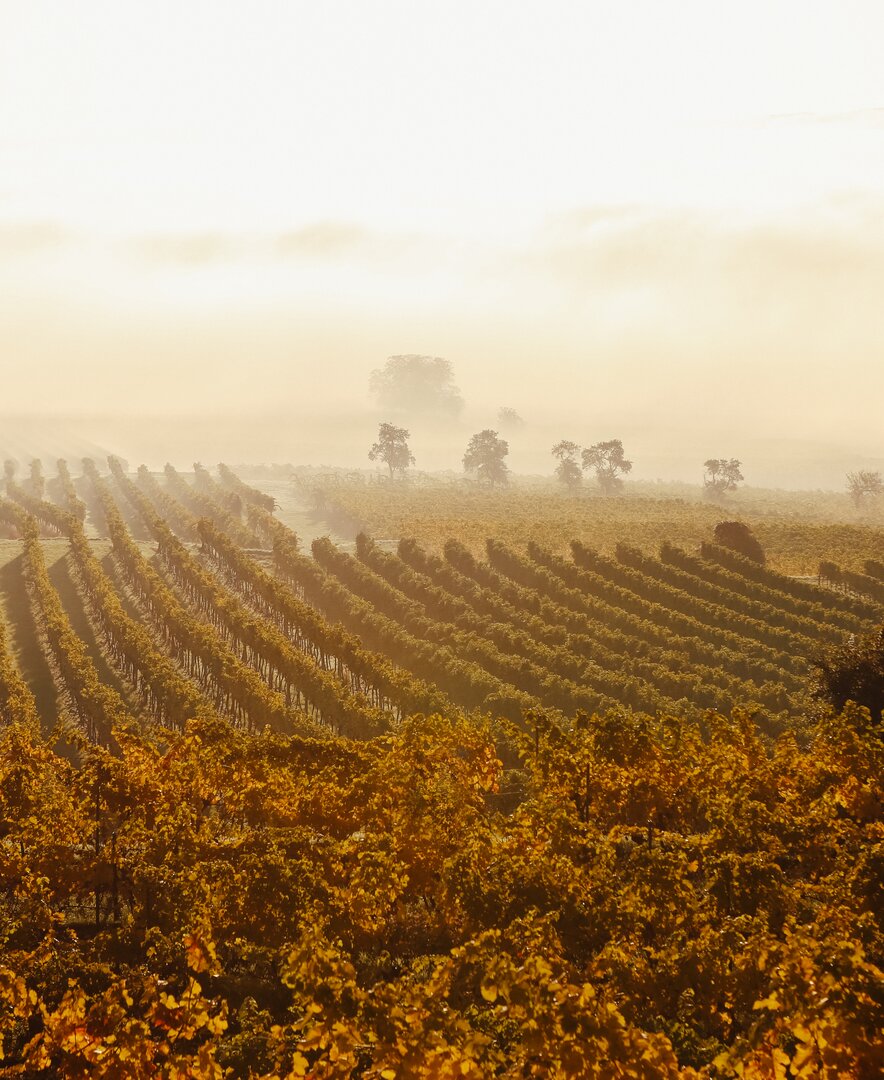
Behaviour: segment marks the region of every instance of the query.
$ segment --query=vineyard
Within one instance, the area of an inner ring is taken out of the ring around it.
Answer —
[[[819,659],[875,633],[884,621],[884,537],[875,525],[760,515],[752,527],[770,556],[765,566],[710,541],[720,509],[646,496],[605,500],[327,484],[320,503],[362,525],[352,552],[321,537],[305,548],[269,496],[225,466],[155,474],[113,459],[7,469],[0,503],[0,1050],[0,1076],[341,1077],[875,1077],[884,1067],[879,1032],[884,1015],[884,848],[881,719],[850,703],[836,712],[812,694]]]
[[[772,567],[789,575],[817,577],[820,560],[831,561],[851,571],[862,572],[866,561],[884,562],[884,506],[872,504],[858,512],[846,494],[748,489],[718,503],[701,498],[701,490],[678,484],[635,484],[628,494],[606,497],[584,492],[576,496],[559,490],[549,481],[520,481],[497,491],[459,479],[422,478],[405,483],[372,483],[362,474],[302,470],[296,475],[305,495],[354,531],[365,531],[379,539],[411,537],[437,554],[448,537],[455,536],[475,554],[481,555],[489,535],[520,548],[532,541],[559,555],[576,539],[608,555],[625,539],[647,553],[656,553],[664,542],[692,550],[709,537],[718,520],[736,517],[750,525],[761,544]]]

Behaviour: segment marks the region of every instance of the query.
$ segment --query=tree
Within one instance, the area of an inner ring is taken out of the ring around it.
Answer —
[[[847,643],[839,647],[830,648],[825,654],[813,662],[817,670],[816,695],[828,701],[840,710],[851,700],[868,708],[875,723],[881,722],[884,706],[884,628],[878,628],[870,633],[859,637],[852,636]]]
[[[504,460],[508,453],[508,442],[499,437],[497,432],[488,428],[472,436],[463,458],[464,470],[475,472],[479,480],[489,483],[493,487],[496,483],[506,484],[508,480],[508,468]]]
[[[413,354],[389,356],[383,368],[372,371],[369,384],[370,390],[382,407],[400,411],[441,412],[448,415],[458,415],[465,404],[460,391],[453,381],[453,371],[451,363],[443,358]]]
[[[611,494],[620,489],[623,483],[621,474],[630,473],[633,463],[625,458],[621,440],[617,439],[597,443],[582,452],[582,469],[594,468],[597,480],[605,494]]]
[[[497,417],[500,424],[504,427],[508,427],[512,429],[518,429],[524,427],[525,422],[522,416],[512,407],[501,407],[498,411]]]
[[[578,460],[581,450],[577,444],[569,440],[562,440],[553,447],[551,452],[559,463],[555,469],[555,474],[558,480],[564,484],[571,491],[575,490],[582,484],[582,472]]]
[[[378,441],[374,443],[368,455],[370,460],[381,460],[388,465],[391,481],[397,471],[403,476],[408,466],[415,463],[415,459],[409,448],[407,441],[410,436],[409,430],[385,422],[380,424],[378,436]]]
[[[716,543],[763,565],[767,561],[761,545],[748,526],[738,521],[721,521],[714,528],[714,538]]]
[[[860,470],[859,471],[847,474],[847,483],[848,491],[857,509],[861,506],[863,498],[867,496],[875,496],[884,492],[884,484],[880,471]]]
[[[744,478],[740,470],[741,462],[736,459],[708,459],[704,464],[704,486],[708,495],[717,495],[736,490],[738,485]]]
[[[39,499],[43,499],[45,494],[45,480],[42,468],[42,461],[38,458],[33,458],[30,464],[30,475],[31,489],[35,498]]]

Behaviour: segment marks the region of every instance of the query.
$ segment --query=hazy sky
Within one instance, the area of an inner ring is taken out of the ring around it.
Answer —
[[[425,352],[450,358],[468,402],[513,405],[528,415],[555,410],[586,416],[590,431],[564,433],[579,439],[611,437],[624,421],[683,425],[838,441],[863,453],[880,454],[884,369],[884,3],[870,2],[687,2],[348,2],[0,0],[0,412],[352,408],[365,401],[368,373],[392,353]]]

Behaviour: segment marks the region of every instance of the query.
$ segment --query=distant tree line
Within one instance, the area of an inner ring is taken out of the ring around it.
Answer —
[[[621,439],[615,439],[597,443],[582,450],[574,441],[562,440],[554,446],[551,452],[558,462],[555,471],[556,477],[570,490],[575,490],[582,485],[584,470],[593,470],[598,483],[604,494],[613,494],[624,486],[622,477],[632,470],[632,461],[626,460]]]
[[[463,413],[464,397],[455,382],[452,363],[441,357],[419,354],[400,354],[388,357],[383,367],[371,372],[369,387],[378,404],[394,413],[415,412],[453,418]],[[556,462],[554,476],[568,491],[575,492],[582,487],[585,473],[591,472],[603,494],[612,495],[622,490],[625,476],[631,472],[634,463],[626,457],[621,439],[601,441],[583,449],[574,441],[562,439],[550,450]],[[462,458],[465,471],[491,487],[508,483],[509,471],[506,461],[510,445],[489,427],[473,435]],[[378,439],[369,450],[369,459],[387,464],[391,480],[403,476],[416,461],[408,445],[409,430],[389,421],[380,424]],[[742,463],[738,458],[708,458],[703,464],[702,480],[704,492],[709,499],[718,500],[736,491],[743,480]],[[879,471],[863,469],[847,474],[847,491],[858,510],[869,500],[884,493],[884,481]],[[510,433],[525,427],[524,418],[511,406],[503,406],[497,412],[499,426]],[[32,469],[31,484],[37,490],[42,480],[38,467],[36,475]],[[7,460],[5,467],[7,478],[13,477],[16,463]]]

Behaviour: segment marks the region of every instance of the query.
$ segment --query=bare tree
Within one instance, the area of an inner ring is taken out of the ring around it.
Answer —
[[[848,491],[857,509],[861,506],[864,498],[876,496],[884,492],[884,484],[880,471],[860,470],[859,471],[847,474],[847,483]]]

